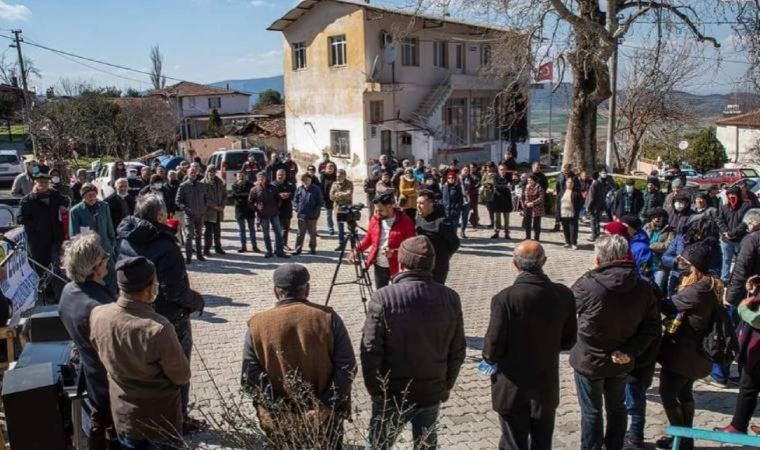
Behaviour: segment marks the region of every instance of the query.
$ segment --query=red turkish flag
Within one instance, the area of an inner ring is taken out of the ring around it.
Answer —
[[[535,81],[553,80],[553,64],[550,60],[550,62],[540,65],[536,71]]]

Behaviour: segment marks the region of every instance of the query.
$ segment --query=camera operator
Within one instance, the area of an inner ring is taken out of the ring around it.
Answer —
[[[427,236],[434,245],[436,257],[432,272],[433,280],[444,285],[448,276],[450,259],[460,246],[460,241],[456,233],[457,225],[446,215],[443,205],[436,204],[434,192],[424,190],[419,193],[416,203],[418,213],[416,217],[416,234]]]
[[[338,208],[339,211],[351,205],[353,200],[353,183],[347,179],[346,172],[343,168],[337,171],[337,180],[332,184],[329,197],[333,202],[334,206]],[[338,220],[338,236],[339,244],[335,251],[341,251],[341,250],[345,244],[345,222]]]
[[[402,213],[396,206],[392,195],[381,195],[374,200],[375,212],[370,221],[367,233],[354,252],[348,258],[350,263],[355,263],[359,252],[368,251],[368,256],[366,261],[367,267],[374,264],[375,282],[376,289],[380,289],[390,283],[391,278],[399,272],[398,257],[398,248],[404,240],[415,235],[414,224],[410,217]]]

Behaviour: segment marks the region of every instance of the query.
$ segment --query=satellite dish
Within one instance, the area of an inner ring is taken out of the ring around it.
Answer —
[[[384,59],[386,63],[391,64],[397,60],[398,56],[398,42],[393,42],[385,47],[384,54]]]
[[[683,151],[685,151],[687,148],[688,150],[689,145],[688,141],[684,140],[678,144],[678,148]]]

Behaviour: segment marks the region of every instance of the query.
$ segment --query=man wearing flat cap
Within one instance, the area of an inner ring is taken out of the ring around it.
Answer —
[[[153,304],[158,293],[155,265],[143,256],[121,259],[116,266],[117,278],[120,294],[116,303],[96,307],[90,316],[91,341],[108,374],[111,411],[118,439],[123,449],[173,449],[167,441],[182,431],[183,421],[180,387],[189,383],[191,374],[189,362],[182,349],[173,327],[167,319],[154,311]]]
[[[297,264],[282,264],[274,272],[274,293],[276,302],[273,308],[253,315],[248,322],[244,344],[241,383],[244,387],[272,396],[274,400],[284,399],[308,410],[306,417],[315,416],[325,420],[324,427],[331,435],[330,442],[339,448],[342,441],[342,421],[350,415],[351,387],[356,368],[355,357],[348,333],[342,320],[331,308],[308,301],[310,274],[304,266]],[[304,421],[289,413],[267,410],[265,405],[257,405],[259,420],[262,428],[270,437],[288,433],[298,433],[298,430],[288,430],[287,427],[304,426]],[[302,393],[306,387],[312,395],[304,397]],[[296,387],[291,383],[295,375],[299,378]]]
[[[621,217],[629,215],[638,217],[644,204],[644,200],[643,195],[640,190],[636,189],[634,179],[627,179],[625,186],[618,191],[615,197],[614,206],[612,209],[612,213],[615,219],[620,219]]]
[[[206,171],[205,178],[203,182],[206,186],[207,190],[207,207],[204,216],[204,255],[209,257],[213,239],[215,253],[221,255],[225,254],[221,244],[221,224],[224,220],[224,210],[226,203],[227,194],[226,189],[226,183],[217,176],[217,168],[213,165],[209,165]]]
[[[21,199],[19,206],[19,214],[17,218],[18,223],[23,225],[27,238],[29,256],[46,269],[52,262],[57,265],[62,244],[64,240],[64,232],[60,215],[68,208],[68,199],[50,188],[50,175],[40,173],[35,176],[32,191]],[[35,264],[34,267],[40,275],[43,269]]]
[[[361,361],[365,386],[372,399],[372,417],[370,422],[369,439],[372,448],[391,448],[401,426],[411,421],[415,448],[436,448],[437,439],[435,428],[441,403],[447,401],[465,357],[466,346],[460,297],[455,291],[435,281],[432,274],[436,257],[434,245],[427,236],[416,236],[403,241],[398,250],[399,273],[393,278],[393,284],[375,291],[369,304],[361,345]]]

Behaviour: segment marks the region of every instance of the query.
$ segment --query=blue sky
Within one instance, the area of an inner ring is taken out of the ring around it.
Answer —
[[[7,34],[9,29],[21,28],[26,39],[55,48],[148,71],[150,46],[158,43],[165,58],[165,73],[170,76],[205,83],[228,79],[265,77],[282,74],[281,33],[266,31],[267,26],[295,4],[293,0],[0,0],[0,33]],[[26,45],[24,50],[42,72],[42,79],[34,80],[33,85],[40,91],[64,78],[117,86],[122,89],[133,87],[143,90],[151,87],[147,76],[100,66],[96,66],[111,73],[103,73],[73,62],[53,53]],[[724,63],[718,68],[714,61],[706,60],[700,78],[690,90],[699,93],[725,92],[732,90],[745,68],[744,64]],[[715,27],[710,30],[725,44],[721,54],[724,59],[743,60],[743,55],[735,53],[732,44],[732,35],[728,27]],[[633,34],[626,41],[626,45],[640,45],[646,40]],[[15,58],[15,49],[3,47],[0,51],[7,58]],[[387,0],[383,3],[401,5],[409,0]],[[718,57],[715,52],[709,51],[704,54],[709,58]],[[623,48],[623,58],[633,50]]]

